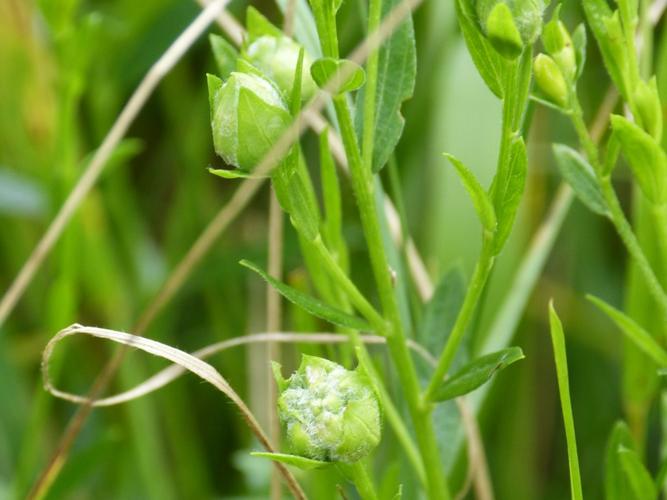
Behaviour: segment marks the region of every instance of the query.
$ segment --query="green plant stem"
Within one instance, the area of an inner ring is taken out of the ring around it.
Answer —
[[[377,500],[378,497],[371,478],[368,472],[367,466],[363,460],[359,460],[353,464],[346,465],[346,467],[357,490],[362,500]]]
[[[484,239],[481,252],[462,306],[450,335],[425,392],[422,399],[423,408],[431,407],[430,400],[433,393],[438,387],[451,366],[462,339],[466,331],[491,271],[495,259],[493,254],[494,238],[488,234]]]
[[[607,171],[611,169],[602,165],[597,147],[592,139],[583,119],[583,111],[575,94],[572,100],[572,109],[570,115],[573,125],[590,163],[595,171],[598,182],[609,211],[609,218],[623,242],[628,252],[637,265],[652,295],[661,309],[664,316],[667,317],[667,294],[662,287],[624,213],[612,184],[610,176]]]
[[[620,203],[613,188],[610,177],[608,176],[600,179],[601,189],[610,213],[609,217],[615,228],[625,245],[630,255],[634,260],[640,271],[643,275],[646,283],[652,295],[661,309],[664,317],[667,318],[667,296],[648,260],[645,255],[637,238],[621,207]]]
[[[379,50],[373,50],[369,55],[366,65],[366,81],[364,89],[364,101],[363,116],[364,118],[362,136],[362,163],[365,169],[373,171],[373,157],[375,129],[376,107],[377,83],[379,59]],[[381,21],[382,7],[382,0],[370,0],[368,26],[367,33],[370,34],[376,31]]]
[[[430,499],[449,499],[450,495],[444,476],[431,416],[420,411],[420,389],[415,368],[406,345],[406,340],[391,280],[390,269],[384,248],[373,193],[372,173],[362,165],[361,157],[357,143],[350,112],[345,99],[341,96],[334,98],[334,104],[340,125],[344,145],[350,166],[353,187],[358,205],[375,277],[383,309],[389,321],[386,333],[388,347],[398,373],[414,425],[418,443],[425,464],[428,491]]]
[[[422,484],[426,484],[424,465],[419,454],[399,413],[392,401],[381,379],[373,367],[366,347],[356,330],[345,330],[353,346],[357,349],[360,361],[365,367],[382,401],[384,413],[399,441],[405,450],[406,454]],[[320,258],[320,262],[325,266],[328,273],[340,288],[344,290],[347,297],[376,329],[377,333],[382,335],[387,326],[385,321],[369,303],[345,273],[320,239],[316,239],[314,245]]]

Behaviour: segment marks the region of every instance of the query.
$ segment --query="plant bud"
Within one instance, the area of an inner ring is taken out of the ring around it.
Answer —
[[[547,53],[551,56],[558,65],[566,79],[571,82],[574,80],[577,73],[577,58],[575,49],[570,35],[564,24],[555,16],[550,22],[545,25],[542,40]]]
[[[534,61],[534,73],[537,86],[547,99],[554,104],[562,108],[566,108],[568,104],[568,87],[561,70],[557,64],[550,56],[543,54],[539,54]]]
[[[275,82],[285,98],[291,94],[300,49],[299,45],[286,36],[277,37],[266,35],[253,40],[246,49],[244,54],[247,60]],[[310,75],[310,68],[313,62],[308,55],[304,54],[302,77],[302,100],[309,100],[318,88]]]
[[[212,111],[211,115],[214,147],[216,152],[227,163],[247,172],[251,171],[264,157],[290,124],[291,118],[287,107],[276,88],[266,79],[254,74],[232,72],[226,82],[216,90],[212,100]]]
[[[339,365],[326,359],[303,355],[300,367],[289,379],[284,380],[279,372],[279,365],[273,365],[280,392],[278,403],[279,418],[286,431],[286,441],[291,453],[319,461],[353,463],[367,456],[379,443],[381,434],[380,407],[376,396],[366,376],[358,370],[350,371]]]
[[[486,34],[490,41],[498,51],[506,57],[511,59],[516,58],[524,46],[534,43],[541,33],[544,4],[543,0],[473,0],[482,31]]]
[[[643,128],[652,136],[659,141],[662,139],[663,125],[662,108],[658,91],[656,79],[654,76],[649,82],[639,81],[634,91],[634,102]]]

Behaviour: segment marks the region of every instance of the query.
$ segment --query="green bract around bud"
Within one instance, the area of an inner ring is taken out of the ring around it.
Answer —
[[[550,56],[543,54],[539,54],[534,61],[534,72],[536,84],[544,96],[551,102],[561,108],[566,108],[568,103],[568,87],[560,68]]]
[[[570,35],[564,24],[555,16],[550,22],[545,25],[542,40],[547,53],[551,56],[558,65],[566,79],[571,82],[575,79],[577,72],[577,58],[575,49]]]
[[[358,370],[350,371],[335,363],[322,358],[304,355],[300,367],[289,379],[284,380],[280,374],[278,365],[273,365],[280,391],[278,402],[279,417],[286,433],[286,442],[291,453],[319,461],[353,463],[367,456],[379,443],[381,434],[381,420],[378,400],[366,376]]]
[[[507,57],[514,58],[524,46],[534,43],[541,33],[544,4],[544,0],[472,0],[483,32],[487,35],[494,46],[499,52]]]
[[[287,107],[276,88],[267,80],[255,74],[232,72],[226,82],[216,90],[212,100],[212,111],[211,115],[214,147],[217,154],[223,158],[225,162],[247,172],[251,171],[264,157],[290,124],[291,118]]]
[[[291,39],[285,36],[277,37],[266,35],[253,40],[246,48],[244,54],[247,60],[262,71],[265,75],[273,80],[279,88],[283,96],[287,97],[291,94],[294,80],[295,72],[301,47]],[[309,100],[316,92],[317,87],[310,74],[310,68],[313,62],[308,55],[304,54],[301,95],[303,100]]]

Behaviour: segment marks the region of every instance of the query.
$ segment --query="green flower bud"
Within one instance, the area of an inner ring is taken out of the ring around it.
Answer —
[[[497,50],[506,57],[515,58],[521,51],[523,46],[533,44],[541,33],[544,4],[544,0],[473,0],[480,25],[483,31]]]
[[[287,107],[277,89],[267,80],[255,74],[232,72],[226,82],[216,90],[212,98],[212,111],[211,115],[214,147],[216,152],[227,163],[247,172],[251,171],[264,157],[290,124],[291,118]]]
[[[652,136],[657,140],[661,140],[663,131],[663,124],[662,109],[655,76],[649,82],[639,81],[634,91],[634,102],[643,128]]]
[[[568,103],[568,87],[562,72],[557,63],[549,56],[545,54],[539,54],[534,61],[534,72],[536,84],[544,96],[552,103],[562,108],[566,108]]]
[[[367,456],[379,443],[381,434],[381,420],[378,400],[366,376],[358,370],[350,371],[335,363],[322,358],[304,355],[300,367],[289,379],[284,380],[280,374],[278,365],[273,366],[281,393],[278,400],[279,417],[286,433],[286,441],[291,453],[319,461],[353,463]]]
[[[575,79],[577,72],[577,58],[575,49],[570,34],[564,24],[559,20],[556,15],[550,22],[545,25],[542,40],[547,53],[551,56],[558,65],[566,79],[571,82]]]
[[[509,59],[514,59],[519,56],[523,48],[523,41],[520,33],[514,21],[512,13],[507,5],[503,3],[498,3],[491,11],[487,19],[486,26],[486,32],[489,39],[493,46],[505,57]]]
[[[244,54],[247,60],[262,71],[265,75],[273,80],[281,91],[284,97],[288,97],[291,93],[300,49],[301,47],[291,39],[285,36],[277,37],[265,35],[253,40],[247,47]],[[304,52],[302,79],[302,100],[308,100],[316,93],[317,87],[310,74],[310,68],[313,60]]]

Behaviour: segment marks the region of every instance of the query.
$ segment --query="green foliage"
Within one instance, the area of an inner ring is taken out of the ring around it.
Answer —
[[[557,164],[564,179],[572,188],[582,203],[583,203],[592,211],[601,215],[608,214],[607,206],[599,186],[592,167],[578,152],[565,145],[559,144],[555,144],[553,148]]]
[[[322,89],[333,89],[331,93],[337,95],[354,91],[362,87],[365,82],[365,74],[363,68],[351,61],[345,60],[338,60],[331,58],[323,58],[316,61],[311,68],[311,74],[316,84]]]
[[[444,381],[438,389],[437,388],[430,399],[437,402],[446,401],[469,393],[473,391],[490,380],[496,373],[513,363],[522,359],[525,357],[521,349],[517,347],[510,347],[497,352],[488,354],[480,357],[468,363],[461,368]]]
[[[569,376],[563,329],[561,322],[551,302],[549,306],[549,321],[557,375],[560,398],[567,443],[568,457],[570,477],[570,484],[571,498],[574,500],[582,500],[583,498],[579,461],[573,414],[572,410],[569,383]]]
[[[375,104],[373,158],[372,162],[373,172],[377,172],[385,166],[401,137],[405,123],[401,110],[403,103],[413,96],[416,81],[417,63],[415,35],[412,20],[409,16],[396,28],[392,36],[380,47]],[[355,124],[358,137],[362,136],[365,118],[362,112],[365,93],[363,87],[355,100],[357,111]],[[401,0],[383,0],[382,5],[383,17],[399,4]]]
[[[240,264],[257,273],[282,295],[296,305],[302,308],[315,316],[320,318],[330,323],[346,328],[368,331],[372,328],[362,320],[312,297],[271,277],[264,271],[253,263],[243,260]]]

